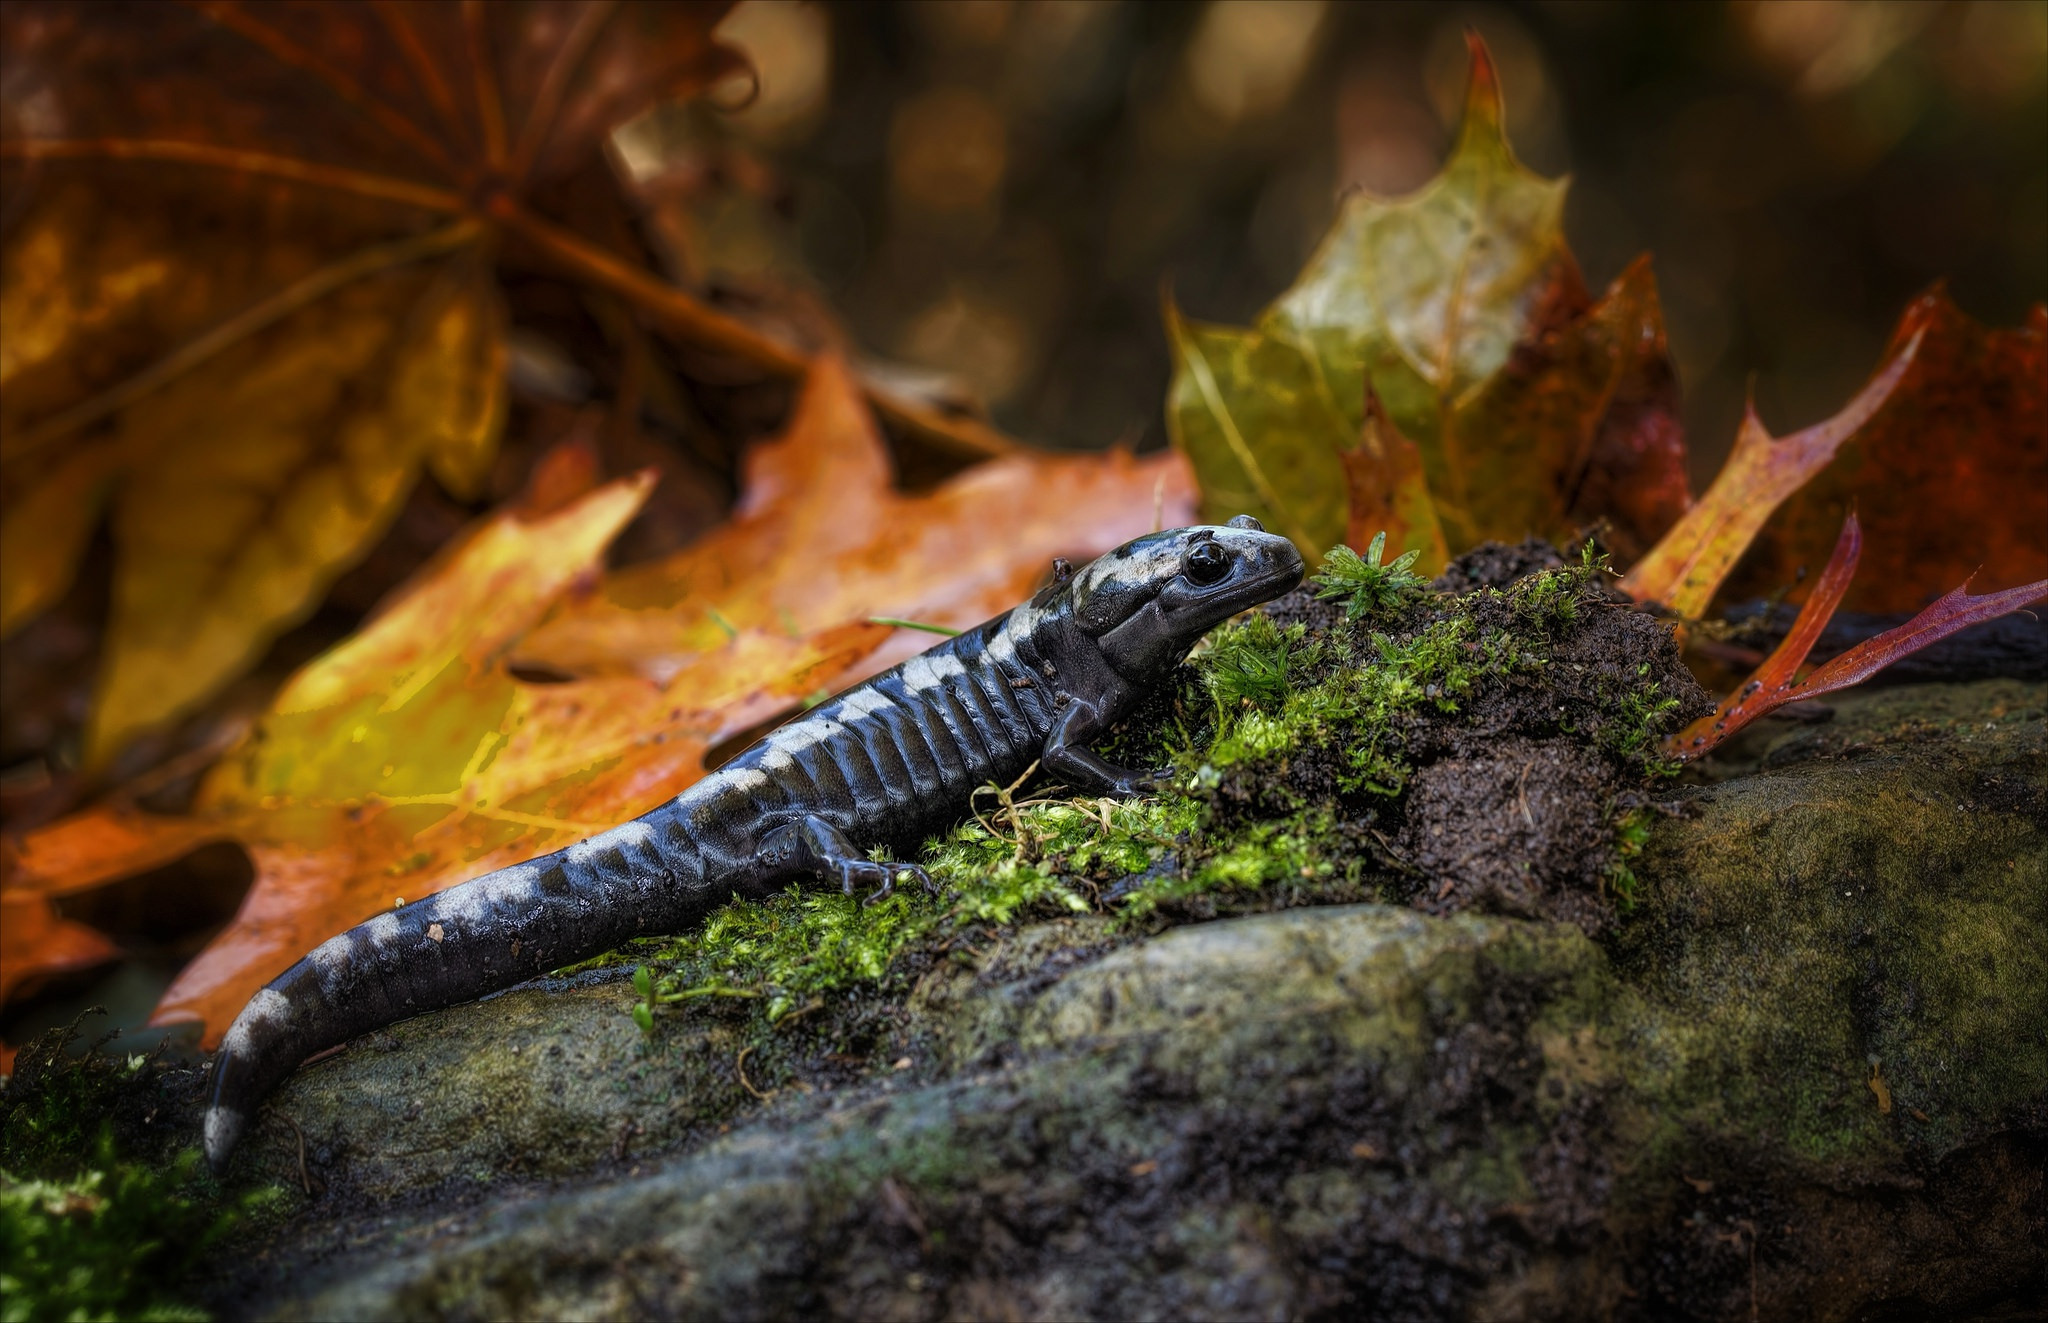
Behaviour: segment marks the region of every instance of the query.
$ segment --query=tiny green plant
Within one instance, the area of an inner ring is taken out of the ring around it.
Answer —
[[[194,1277],[206,1253],[246,1219],[263,1217],[284,1195],[275,1185],[227,1196],[206,1171],[198,1147],[178,1148],[163,1126],[151,1126],[164,1102],[167,1074],[158,1055],[108,1055],[102,1039],[77,1056],[66,1049],[80,1036],[79,1023],[97,1009],[24,1045],[0,1103],[0,1323],[46,1319],[204,1320],[208,1315],[191,1300]]]
[[[1311,579],[1317,598],[1344,601],[1347,619],[1356,622],[1397,610],[1420,598],[1427,589],[1427,579],[1411,570],[1420,550],[1407,551],[1389,563],[1382,563],[1387,536],[1384,530],[1375,536],[1363,558],[1348,546],[1340,544],[1329,551],[1319,572]]]
[[[655,991],[653,975],[648,966],[642,964],[635,969],[632,979],[632,983],[638,999],[632,1008],[632,1019],[644,1034],[652,1035],[653,1029],[653,1004]]]

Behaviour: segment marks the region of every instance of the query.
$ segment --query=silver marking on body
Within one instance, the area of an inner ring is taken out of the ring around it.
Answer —
[[[255,994],[222,1039],[221,1052],[232,1055],[246,1055],[251,1051],[253,1039],[257,1033],[276,1030],[287,1023],[291,1008],[290,1000],[273,988],[265,987]]]
[[[334,975],[346,972],[352,964],[353,944],[348,933],[327,940],[308,953],[306,960],[324,975]]]
[[[463,925],[477,926],[486,921],[499,900],[519,898],[530,892],[538,873],[533,864],[526,862],[448,889],[438,895],[437,916],[446,921],[458,921]],[[573,846],[569,856],[576,858]]]
[[[911,693],[921,693],[942,687],[966,674],[966,668],[958,658],[949,652],[918,654],[903,665],[901,675],[907,691]]]
[[[1030,637],[1041,623],[1055,613],[1040,609],[1028,601],[1013,609],[1001,633],[1015,633],[1017,637]]]
[[[766,743],[770,749],[783,751],[792,754],[828,740],[845,728],[829,717],[816,716],[794,722],[779,728],[768,736]]]
[[[594,857],[604,852],[616,849],[630,860],[632,848],[649,844],[653,838],[653,830],[647,823],[636,819],[619,825],[570,846],[566,852],[567,859],[579,865],[590,866]],[[505,893],[494,889],[492,899],[502,898]]]
[[[860,688],[846,695],[838,705],[840,712],[856,720],[875,716],[896,706],[884,693],[872,688]]]
[[[763,771],[756,768],[735,768],[725,774],[727,782],[738,791],[750,793],[769,785],[769,778]],[[787,754],[775,749],[763,761],[773,766],[775,759],[779,758],[783,767],[794,761]]]
[[[990,639],[984,655],[1002,665],[1017,665],[1018,661],[1015,643],[1011,635],[1011,626],[1007,625]]]
[[[1091,563],[1076,576],[1072,594],[1076,602],[1105,589],[1115,591],[1146,585],[1156,588],[1178,575],[1185,548],[1182,539],[1171,539],[1123,558],[1103,557]]]

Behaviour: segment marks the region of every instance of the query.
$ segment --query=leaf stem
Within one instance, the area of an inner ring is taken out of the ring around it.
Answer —
[[[13,461],[118,410],[214,357],[226,349],[339,288],[382,271],[449,252],[475,240],[482,230],[477,221],[463,220],[426,233],[366,248],[313,272],[275,294],[247,308],[125,380],[11,438],[12,444],[0,449],[0,459]]]
[[[451,143],[461,143],[471,138],[471,131],[461,118],[452,90],[403,9],[391,0],[372,0],[372,8],[399,47],[419,85],[431,101]]]
[[[579,9],[574,25],[558,47],[533,101],[510,159],[508,175],[516,184],[523,183],[553,126],[569,83],[598,34],[616,9],[615,0],[594,0]]]
[[[198,0],[196,7],[212,19],[270,52],[280,63],[309,72],[323,82],[340,97],[431,164],[453,172],[455,164],[440,144],[403,114],[372,93],[347,74],[277,30],[254,18],[233,0]]]
[[[473,86],[484,137],[486,161],[493,170],[502,168],[507,156],[506,127],[502,102],[496,82],[483,6],[479,0],[462,0],[462,15],[473,74]]]
[[[370,198],[395,201],[442,213],[458,213],[466,209],[464,200],[452,191],[384,175],[306,161],[298,158],[177,140],[133,139],[25,139],[0,139],[0,158],[148,160],[200,165],[335,189]]]
[[[743,358],[779,375],[796,377],[808,370],[810,355],[706,304],[641,267],[625,261],[568,230],[539,217],[509,195],[496,194],[484,204],[493,219],[558,262],[594,283],[613,290],[670,331],[698,346]],[[871,404],[886,420],[925,441],[958,454],[984,458],[1015,453],[1019,444],[985,423],[919,402],[868,380],[862,386]]]

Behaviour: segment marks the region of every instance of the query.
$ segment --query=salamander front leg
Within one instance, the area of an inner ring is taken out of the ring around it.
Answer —
[[[874,887],[863,902],[871,905],[890,895],[898,878],[906,874],[916,879],[929,894],[938,890],[926,870],[915,863],[870,861],[840,829],[819,816],[807,816],[770,832],[761,842],[753,863],[759,875],[773,879],[802,875],[839,883],[845,894],[851,895],[861,888]]]
[[[1101,734],[1106,726],[1097,710],[1086,701],[1074,700],[1063,711],[1041,754],[1041,763],[1048,773],[1076,788],[1119,797],[1129,797],[1153,791],[1169,773],[1151,773],[1112,764],[1086,747],[1084,742]]]

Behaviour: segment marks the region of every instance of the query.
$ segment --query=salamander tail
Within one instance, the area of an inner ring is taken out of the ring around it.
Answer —
[[[264,1097],[308,1056],[409,1016],[477,998],[615,948],[633,936],[682,930],[703,905],[702,868],[694,845],[668,831],[658,812],[547,856],[497,871],[371,919],[325,942],[256,994],[225,1033],[215,1065],[212,1100],[204,1125],[204,1149],[214,1169],[221,1172]]]

